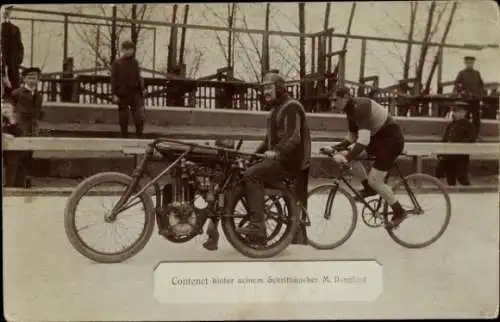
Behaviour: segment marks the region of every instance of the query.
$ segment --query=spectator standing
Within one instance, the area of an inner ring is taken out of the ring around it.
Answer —
[[[456,103],[450,116],[451,122],[446,126],[442,140],[442,142],[454,142],[471,143],[475,141],[476,137],[476,133],[473,125],[466,116],[468,107],[466,103]],[[470,159],[470,155],[440,155],[438,157],[439,161],[436,170],[436,176],[439,178],[446,177],[448,185],[456,185],[456,181],[463,185],[470,185],[468,174]]]
[[[10,21],[10,17],[13,6],[9,6],[4,9],[1,35],[2,61],[2,77],[5,84],[5,95],[8,96],[14,90],[20,86],[20,79],[19,70],[24,58],[24,47],[22,41],[20,29]]]
[[[37,91],[37,87],[41,72],[39,68],[28,68],[23,71],[23,86],[12,91],[8,101],[12,108],[5,116],[3,127],[5,132],[14,136],[36,136],[38,133],[38,122],[42,117],[42,94]],[[4,151],[5,173],[5,182],[7,186],[22,187],[28,188],[31,187],[31,175],[33,151]]]
[[[480,103],[484,95],[484,84],[480,72],[474,68],[476,58],[472,56],[465,56],[464,58],[465,68],[458,73],[455,82],[454,92],[459,94],[462,97],[468,101],[468,117],[472,116],[473,123],[476,131],[476,137],[479,133],[480,127]]]
[[[130,41],[124,41],[121,46],[122,56],[113,63],[112,68],[111,79],[113,102],[118,105],[119,113],[119,121],[122,137],[127,139],[128,135],[129,115],[131,111],[134,120],[137,138],[142,138],[145,118],[144,103],[144,91],[145,89],[143,80],[140,74],[140,67],[135,55],[135,45]]]

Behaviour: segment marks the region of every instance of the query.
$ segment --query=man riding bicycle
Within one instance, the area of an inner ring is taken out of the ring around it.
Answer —
[[[384,181],[385,177],[404,148],[404,138],[401,128],[393,119],[385,108],[369,98],[352,97],[347,88],[338,88],[330,98],[331,105],[333,109],[345,112],[348,123],[348,136],[340,143],[332,147],[322,148],[323,152],[332,153],[341,150],[333,155],[334,162],[345,165],[350,164],[353,175],[361,181],[363,188],[358,194],[363,198],[379,194],[393,210],[394,214],[388,228],[396,228],[406,218],[406,213],[388,185]],[[375,162],[368,175],[361,161],[354,160],[366,150],[367,154],[375,156]]]
[[[306,118],[305,110],[300,102],[293,100],[287,92],[284,79],[278,72],[272,71],[263,76],[263,95],[266,106],[272,107],[268,120],[266,137],[254,153],[264,153],[266,159],[249,167],[244,173],[245,194],[248,202],[249,224],[237,229],[238,233],[255,237],[255,240],[265,240],[266,234],[264,207],[265,197],[264,184],[278,182],[289,176],[299,177],[301,173],[310,166],[311,140]]]

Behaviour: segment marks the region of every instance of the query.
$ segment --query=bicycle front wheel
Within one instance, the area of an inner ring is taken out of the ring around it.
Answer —
[[[355,203],[350,194],[344,189],[338,185],[334,184],[325,184],[314,188],[308,193],[307,208],[307,212],[310,222],[307,231],[308,241],[311,246],[317,249],[333,249],[338,247],[345,243],[352,235],[355,229],[357,222],[357,208]]]
[[[105,215],[111,211],[132,181],[131,177],[123,173],[111,172],[103,172],[90,177],[80,183],[68,199],[64,214],[64,225],[66,234],[73,247],[82,255],[96,262],[103,263],[118,263],[127,260],[142,250],[151,238],[155,225],[155,215],[153,203],[150,197],[145,193],[139,196],[138,202],[133,202],[133,206],[120,213],[114,222],[105,222]],[[132,236],[127,239],[127,235]]]
[[[398,182],[392,187],[396,198],[407,212],[407,218],[395,229],[386,228],[389,235],[395,242],[404,247],[409,248],[423,248],[435,242],[443,235],[449,224],[451,216],[451,204],[449,195],[444,185],[436,178],[432,176],[420,173],[416,173],[408,176]],[[391,211],[389,207],[389,217]]]

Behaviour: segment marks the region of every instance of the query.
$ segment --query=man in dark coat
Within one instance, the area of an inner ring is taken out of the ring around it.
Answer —
[[[132,112],[136,130],[137,137],[143,138],[143,131],[145,115],[144,108],[144,82],[140,75],[140,69],[139,64],[135,56],[135,45],[129,41],[122,42],[122,57],[113,62],[111,79],[112,87],[113,102],[119,105],[119,121],[122,137],[127,138],[128,136],[129,113]]]
[[[449,142],[472,143],[476,140],[476,132],[473,125],[466,116],[467,110],[467,103],[457,102],[453,109],[452,122],[447,125],[442,138],[442,142]],[[438,164],[436,168],[436,178],[446,177],[448,184],[454,186],[457,180],[462,185],[470,185],[468,174],[470,159],[470,155],[440,155]]]
[[[238,228],[238,233],[255,237],[263,241],[267,236],[264,208],[264,184],[278,182],[287,177],[295,177],[299,178],[310,169],[311,157],[311,139],[304,108],[301,103],[292,99],[286,90],[284,78],[276,72],[270,72],[263,77],[263,93],[266,104],[272,107],[268,121],[266,138],[257,149],[255,153],[264,153],[265,159],[249,168],[243,173],[245,186],[245,193],[248,201],[249,221],[247,225]]]
[[[266,159],[250,167],[243,173],[245,186],[245,192],[248,202],[249,220],[245,226],[237,228],[237,232],[251,238],[255,241],[264,244],[267,236],[264,208],[265,198],[264,184],[278,182],[288,177],[296,179],[295,195],[307,208],[308,176],[311,163],[311,138],[304,108],[300,102],[292,99],[286,90],[284,78],[276,71],[272,71],[264,76],[264,103],[272,109],[268,120],[266,137],[254,153],[265,153]],[[215,223],[207,229],[208,239],[202,246],[209,250],[216,250],[219,237]],[[301,224],[292,244],[305,244],[307,240],[305,228]]]
[[[478,70],[474,69],[475,57],[471,56],[464,57],[465,68],[459,72],[455,80],[455,85],[454,92],[458,93],[462,97],[468,101],[469,107],[469,116],[472,116],[473,124],[476,131],[476,137],[479,133],[480,127],[480,104],[484,94],[484,84],[480,73]]]
[[[1,34],[2,62],[2,78],[4,78],[6,83],[5,94],[7,96],[15,89],[20,86],[20,81],[19,70],[24,57],[24,47],[22,42],[20,29],[10,21],[10,15],[12,10],[12,6],[8,6],[4,11]]]
[[[42,117],[42,94],[37,91],[37,86],[41,72],[39,68],[28,68],[23,71],[23,85],[19,88],[12,91],[8,101],[12,107],[12,112],[4,119],[3,130],[8,133],[14,136],[36,136],[38,131],[38,122]],[[33,151],[4,151],[4,159],[6,171],[5,182],[7,186],[23,187],[28,188],[32,185],[30,176]]]

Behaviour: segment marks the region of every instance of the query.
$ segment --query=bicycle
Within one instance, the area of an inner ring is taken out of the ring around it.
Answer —
[[[308,204],[311,204],[310,198],[316,195],[321,195],[326,192],[327,196],[323,218],[329,221],[332,217],[332,209],[334,205],[334,200],[337,195],[342,195],[346,197],[347,203],[351,209],[351,219],[346,233],[337,241],[326,244],[311,240],[309,232],[308,234],[309,244],[316,249],[333,249],[342,245],[352,236],[357,224],[358,211],[356,201],[364,205],[361,216],[366,226],[373,228],[384,226],[391,239],[401,246],[408,248],[423,248],[428,246],[435,242],[443,235],[449,224],[451,216],[451,204],[449,195],[444,185],[435,177],[426,174],[418,173],[414,173],[404,177],[396,160],[392,169],[396,169],[399,180],[392,188],[400,202],[406,210],[407,216],[398,228],[392,229],[389,224],[389,218],[392,214],[387,204],[382,197],[375,198],[370,200],[362,198],[346,177],[349,167],[345,166],[340,166],[340,173],[329,183],[318,186],[309,191],[308,196]],[[417,188],[411,188],[409,182],[416,181],[421,184],[416,185],[421,193],[427,192],[438,193],[443,196],[446,208],[444,212],[445,216],[443,224],[434,236],[421,242],[413,242],[407,241],[397,235],[397,233],[407,222],[413,216],[422,217],[426,212],[417,199]],[[409,198],[411,203],[410,207],[405,207],[397,193],[398,188],[402,188]],[[358,160],[372,161],[376,159],[372,156],[358,158]],[[322,151],[321,154],[331,158],[335,152],[328,152]],[[385,183],[387,183],[391,172],[390,170],[385,177]],[[341,186],[342,182],[346,187]],[[307,226],[311,227],[312,223]],[[349,189],[352,193],[348,192]]]

